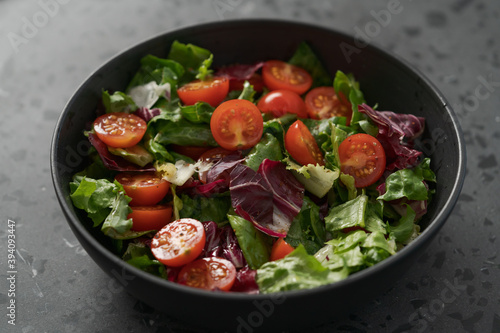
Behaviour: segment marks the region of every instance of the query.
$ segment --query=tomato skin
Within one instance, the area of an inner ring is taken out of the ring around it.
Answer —
[[[217,143],[222,147],[228,150],[234,150],[251,148],[260,141],[263,131],[263,120],[261,112],[254,104],[249,101],[241,99],[234,99],[221,103],[215,110],[212,115],[210,125],[212,134]]]
[[[95,120],[93,124],[94,131],[100,140],[110,147],[119,148],[129,148],[139,143],[146,132],[147,126],[146,122],[138,116],[131,114],[120,112],[115,112],[102,115]]]
[[[310,117],[314,119],[327,119],[335,116],[340,117],[347,117],[347,124],[349,126],[352,115],[352,107],[350,103],[342,93],[337,94],[333,87],[325,86],[315,88],[308,92],[305,98],[305,106]]]
[[[244,86],[244,82],[247,81],[253,86],[254,91],[258,92],[262,92],[263,90],[264,83],[261,75],[257,73],[255,73],[247,80],[242,79],[230,80],[230,82],[229,91],[238,90],[243,90]]]
[[[155,172],[123,172],[118,174],[115,178],[123,187],[127,196],[133,199],[129,203],[130,206],[150,206],[156,204],[163,199],[168,192],[170,187],[170,183],[160,177],[156,176]]]
[[[199,256],[203,250],[206,240],[205,230],[201,222],[190,218],[182,218],[166,225],[156,233],[151,242],[151,251],[155,258],[166,266],[179,267],[191,262]]]
[[[170,222],[172,214],[172,207],[164,205],[158,205],[154,206],[137,206],[131,207],[132,211],[128,216],[128,218],[133,220],[133,225],[131,230],[136,231],[161,230],[160,229]]]
[[[294,250],[294,248],[285,241],[284,238],[278,238],[273,245],[271,250],[270,261],[273,261],[278,260],[283,258]]]
[[[290,126],[285,135],[285,148],[290,154],[292,158],[302,165],[315,164],[324,165],[323,156],[314,138],[307,127],[306,127],[302,121],[297,120]]]
[[[260,109],[259,110],[265,113],[270,113],[276,118],[280,117],[288,113],[292,113],[297,114],[298,117],[307,119],[308,115],[305,104],[300,95],[292,91],[283,89],[277,89],[279,90],[274,90],[268,93],[261,98],[256,106]]]
[[[178,96],[185,105],[193,105],[198,102],[202,101],[207,103],[214,107],[221,103],[229,92],[229,80],[224,77],[212,77],[204,81],[198,80],[193,81],[177,89]]]
[[[381,177],[384,172],[386,163],[386,157],[384,149],[378,140],[372,136],[364,133],[359,133],[347,137],[339,146],[339,154],[342,172],[351,175],[355,180],[355,186],[359,188],[365,187],[374,184]]]
[[[172,144],[171,146],[174,151],[180,154],[184,155],[193,159],[193,160],[197,160],[201,155],[212,148],[213,147],[206,146],[208,147],[196,146],[184,146]]]
[[[269,60],[264,63],[262,70],[262,75],[264,83],[270,90],[285,89],[293,91],[300,95],[306,92],[312,86],[312,77],[307,71],[300,67],[278,60]]]
[[[234,265],[229,261],[225,259],[217,257],[206,257],[192,262],[183,267],[178,276],[177,282],[181,284],[197,288],[209,290],[216,290],[229,291],[233,285],[236,278],[236,270]]]

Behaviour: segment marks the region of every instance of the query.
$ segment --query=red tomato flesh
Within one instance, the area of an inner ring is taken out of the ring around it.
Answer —
[[[263,131],[263,119],[261,113],[257,107],[249,101],[240,99],[234,99],[225,102],[219,105],[212,114],[210,126],[213,137],[220,146],[228,150],[234,150],[251,148],[260,141]]]
[[[292,158],[302,165],[315,164],[324,165],[323,156],[314,138],[307,127],[302,121],[298,120],[289,127],[289,128],[285,135],[285,147],[290,154]]]
[[[217,257],[207,257],[192,262],[183,267],[178,276],[178,283],[201,289],[212,290],[217,290],[229,291],[234,283],[236,276],[236,270],[234,265],[229,261],[225,259]]]
[[[118,112],[105,114],[96,119],[93,124],[94,131],[100,140],[110,147],[119,148],[128,148],[134,146],[140,142],[146,131],[147,125],[145,121],[139,117],[132,114]]]
[[[278,60],[271,60],[264,63],[262,70],[262,76],[265,84],[270,90],[285,89],[293,91],[300,95],[306,92],[312,86],[312,77],[307,71],[300,67]]]
[[[207,103],[214,107],[215,107],[222,102],[228,93],[229,89],[229,80],[224,77],[213,77],[206,80],[195,80],[181,87],[177,90],[178,96],[185,105],[193,105],[198,102],[202,101]]]
[[[156,233],[151,243],[151,250],[155,258],[166,266],[179,267],[189,263],[196,259],[201,253],[205,245],[206,239],[205,230],[201,222],[190,218],[184,218],[172,222],[166,225]]]
[[[384,149],[378,140],[372,136],[367,134],[360,133],[347,137],[339,146],[339,154],[342,172],[351,175],[355,180],[355,186],[359,188],[365,187],[374,184],[382,175],[385,169],[386,163],[386,157]]]
[[[262,97],[259,101],[257,105],[260,111],[271,114],[276,118],[280,117],[288,113],[292,113],[296,115],[301,118],[307,118],[308,116],[305,103],[302,99],[298,94],[294,92],[289,90],[280,89],[278,90],[274,90],[268,93]]]
[[[333,87],[317,87],[308,92],[305,98],[305,106],[310,117],[314,119],[325,119],[333,117],[347,117],[347,125],[349,125],[352,114],[352,106],[342,93],[337,94]]]
[[[157,176],[155,172],[140,172],[136,173],[130,172],[124,172],[117,175],[115,178],[123,187],[127,196],[128,196],[132,199],[129,204],[131,206],[149,206],[154,205],[161,201],[169,191],[170,183],[162,178]]]
[[[294,248],[285,241],[284,238],[278,238],[280,239],[276,240],[272,247],[271,252],[270,259],[271,261],[278,260],[283,258],[294,250]]]
[[[164,205],[158,205],[154,206],[137,206],[131,207],[132,211],[128,216],[128,218],[133,220],[133,225],[131,229],[137,231],[159,230],[169,223],[171,219],[172,213],[172,207]]]

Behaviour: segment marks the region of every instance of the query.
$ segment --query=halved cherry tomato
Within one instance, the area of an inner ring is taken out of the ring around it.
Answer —
[[[347,137],[339,146],[339,155],[341,166],[341,171],[354,177],[355,181],[355,186],[359,188],[368,186],[376,182],[382,175],[385,169],[386,161],[386,157],[384,149],[378,140],[372,136],[364,133],[360,133]]]
[[[165,205],[157,205],[155,206],[135,206],[131,207],[132,211],[127,218],[132,219],[133,223],[132,230],[137,231],[159,230],[169,223],[171,219],[172,213],[172,207]]]
[[[123,187],[127,195],[132,199],[129,205],[132,206],[149,206],[154,205],[163,199],[168,192],[170,184],[169,182],[156,175],[155,172],[139,172],[135,173],[131,172],[124,172],[118,174],[115,178]]]
[[[236,276],[236,270],[234,265],[229,261],[225,259],[217,257],[206,257],[192,262],[183,267],[178,276],[178,283],[201,289],[229,291],[234,283]]]
[[[212,162],[216,162],[232,152],[232,151],[225,149],[221,147],[217,147],[207,151],[200,156],[198,160],[209,163]],[[209,170],[202,172],[201,171],[198,175],[200,181],[204,184],[206,183],[206,179],[208,171]]]
[[[244,82],[247,81],[253,86],[254,91],[258,92],[262,92],[264,84],[261,74],[255,73],[247,80],[242,79],[234,80],[230,80],[230,84],[229,89],[230,91],[237,90],[243,90],[244,86]]]
[[[191,262],[197,258],[201,253],[205,245],[206,239],[205,230],[202,223],[194,219],[188,218],[184,218],[172,222],[166,225],[156,233],[151,243],[151,250],[155,258],[159,261],[168,266],[177,267],[182,266]]]
[[[310,117],[316,119],[326,119],[334,116],[347,118],[347,125],[349,125],[352,114],[352,108],[350,103],[340,91],[338,96],[333,87],[324,86],[315,88],[308,92],[305,98],[305,106]]]
[[[300,67],[278,60],[271,60],[264,63],[262,70],[262,76],[265,84],[270,90],[285,89],[293,91],[300,95],[306,92],[312,86],[312,77],[307,71]]]
[[[203,153],[211,149],[213,147],[208,146],[202,147],[204,146],[184,146],[172,144],[171,146],[173,151],[177,152],[178,153],[189,157],[193,159],[193,160],[197,160]]]
[[[133,146],[140,142],[146,131],[147,125],[145,121],[139,117],[132,114],[118,112],[101,115],[93,123],[94,130],[99,139],[103,141],[107,145],[116,148],[128,148]]]
[[[224,100],[229,90],[229,80],[224,77],[212,77],[206,80],[195,80],[181,87],[177,90],[178,96],[185,105],[193,105],[197,102],[202,101],[207,103],[214,107],[215,107]]]
[[[278,260],[283,258],[294,250],[294,248],[285,241],[284,238],[278,238],[280,239],[276,240],[272,247],[271,251],[270,258],[271,261]]]
[[[315,164],[324,165],[323,156],[314,138],[309,130],[301,120],[296,120],[289,128],[285,135],[285,147],[290,154],[292,158],[302,165]]]
[[[254,104],[247,100],[239,99],[234,99],[225,102],[219,105],[212,114],[210,126],[212,134],[217,143],[222,147],[229,150],[246,149],[252,147],[260,141],[263,131],[263,119],[260,111]]]
[[[290,90],[278,89],[279,90],[274,90],[268,93],[261,98],[256,106],[260,109],[259,110],[265,113],[270,113],[277,118],[282,116],[288,113],[292,113],[297,114],[298,117],[303,118],[307,118],[308,116],[305,103],[300,96],[296,93]]]

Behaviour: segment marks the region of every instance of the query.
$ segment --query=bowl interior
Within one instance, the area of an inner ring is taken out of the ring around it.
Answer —
[[[292,304],[296,298],[304,301],[311,296],[311,302],[318,298],[349,291],[349,287],[365,283],[372,287],[378,283],[375,275],[385,276],[392,269],[398,269],[408,264],[403,264],[430,241],[450,213],[463,183],[465,151],[457,121],[452,111],[430,82],[403,61],[371,45],[367,45],[361,48],[355,44],[352,37],[330,30],[310,25],[271,20],[243,20],[212,23],[182,29],[152,38],[114,57],[95,72],[85,81],[68,103],[59,120],[53,138],[51,161],[53,179],[58,199],[71,227],[88,252],[109,273],[108,267],[124,269],[139,277],[135,283],[130,283],[132,294],[157,307],[162,307],[149,297],[141,297],[139,282],[152,284],[168,293],[179,293],[179,297],[193,298],[212,302],[216,299],[226,302],[237,302],[241,309],[240,313],[247,311],[244,307],[263,296],[209,294],[198,290],[192,291],[145,274],[125,264],[104,248],[105,240],[94,234],[91,229],[80,222],[86,220],[84,214],[74,208],[69,197],[69,183],[73,174],[85,167],[89,144],[82,131],[95,117],[94,111],[100,98],[102,89],[123,90],[138,68],[140,59],[148,53],[165,58],[172,42],[176,40],[201,46],[214,52],[214,66],[235,63],[249,63],[271,59],[288,59],[301,41],[306,41],[319,56],[332,76],[339,69],[347,73],[354,73],[369,105],[379,104],[379,110],[389,110],[399,113],[410,113],[426,118],[426,128],[423,139],[416,143],[431,160],[431,166],[437,175],[436,194],[429,206],[428,213],[421,222],[424,231],[420,237],[397,255],[340,283],[303,292],[289,293],[286,304]],[[275,312],[268,322],[279,321],[279,310]],[[324,320],[324,310],[320,316],[311,316],[311,320]],[[366,300],[362,297],[354,297],[353,305]],[[291,324],[297,321],[290,320],[292,310],[285,315]],[[177,314],[171,307],[163,306],[164,310]],[[311,322],[299,316],[302,324]],[[256,307],[249,306],[249,312]]]

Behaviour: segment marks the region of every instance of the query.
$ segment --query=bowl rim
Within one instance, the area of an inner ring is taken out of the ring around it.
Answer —
[[[67,204],[62,188],[58,184],[62,184],[57,165],[57,150],[59,134],[76,97],[85,89],[87,82],[97,75],[105,67],[118,60],[125,54],[152,42],[157,39],[162,39],[174,34],[187,33],[193,30],[229,26],[244,26],[257,23],[299,26],[310,29],[316,29],[335,34],[349,40],[354,40],[353,36],[331,27],[312,23],[285,19],[259,18],[247,18],[216,21],[186,25],[169,29],[130,46],[110,57],[87,76],[74,92],[64,107],[56,123],[52,137],[50,151],[50,162],[51,176],[57,199],[73,232],[77,231],[93,247],[108,260],[125,270],[152,284],[178,292],[187,293],[200,298],[220,298],[224,300],[246,300],[250,301],[268,299],[274,295],[284,295],[288,299],[299,298],[305,295],[311,295],[342,288],[347,285],[354,284],[391,266],[406,259],[411,253],[421,247],[433,238],[446,221],[459,197],[465,179],[466,153],[462,130],[458,118],[442,94],[430,80],[414,66],[397,54],[385,50],[372,41],[364,47],[371,49],[410,73],[422,81],[440,101],[444,110],[450,117],[450,124],[456,137],[458,157],[458,171],[449,196],[441,209],[417,238],[395,254],[372,266],[355,273],[340,281],[308,289],[266,294],[226,293],[218,293],[181,285],[155,276],[128,264],[109,250],[89,233]]]

